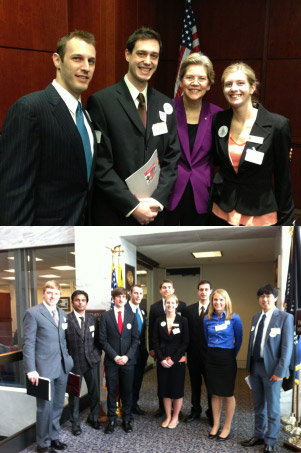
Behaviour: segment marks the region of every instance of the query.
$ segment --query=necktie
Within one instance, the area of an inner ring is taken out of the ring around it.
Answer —
[[[140,335],[142,328],[142,322],[141,318],[139,314],[138,307],[136,310],[136,316],[138,324],[139,332]]]
[[[123,324],[121,311],[118,311],[118,327],[121,334],[122,332]]]
[[[58,314],[56,308],[52,311],[52,315],[57,326],[58,326],[59,322],[59,319]]]
[[[200,319],[203,320],[205,312],[205,309],[203,305],[201,308]]]
[[[259,360],[260,358],[260,349],[265,321],[266,317],[265,313],[262,317],[258,327],[254,345],[253,352],[253,359],[255,360]]]
[[[92,156],[90,142],[87,130],[85,125],[84,122],[83,114],[81,104],[82,103],[78,102],[78,106],[76,112],[76,122],[78,130],[81,136],[84,148],[86,161],[87,169],[87,175],[89,181],[91,171],[92,163]]]
[[[85,336],[85,322],[84,317],[79,317],[81,321],[81,334],[83,340]]]
[[[141,118],[143,124],[146,129],[147,114],[146,113],[146,107],[144,95],[142,93],[138,93],[140,94],[137,97],[138,101],[139,99],[138,112]]]

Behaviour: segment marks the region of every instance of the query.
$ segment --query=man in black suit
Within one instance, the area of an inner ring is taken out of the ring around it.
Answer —
[[[123,427],[126,433],[132,432],[131,417],[133,380],[136,350],[139,342],[139,334],[136,316],[129,310],[125,310],[124,306],[127,300],[127,291],[121,287],[117,287],[112,292],[112,297],[115,307],[103,314],[102,314],[100,322],[99,339],[101,346],[105,352],[105,359],[104,361],[108,393],[107,406],[108,422],[105,429],[105,433],[109,434],[113,433],[116,423],[117,416],[116,411],[116,397],[118,385],[122,403]]]
[[[139,396],[143,378],[144,370],[148,356],[148,352],[146,346],[146,313],[144,309],[140,308],[140,304],[143,298],[143,289],[141,285],[133,285],[130,291],[130,300],[126,305],[126,309],[128,309],[134,313],[137,319],[138,326],[139,332],[139,344],[136,351],[136,363],[134,367],[133,392],[132,413],[139,415],[146,415],[146,412],[140,408],[138,404]]]
[[[191,385],[191,413],[186,417],[185,421],[188,423],[200,418],[202,410],[201,403],[201,393],[202,381],[206,382],[206,364],[207,344],[204,336],[203,325],[203,319],[208,313],[210,302],[210,296],[212,292],[212,287],[210,281],[206,280],[201,280],[196,288],[200,299],[197,303],[187,306],[183,312],[183,315],[188,319],[189,333],[189,346],[187,352],[187,359]],[[208,407],[206,414],[211,424],[213,423],[211,403],[211,396],[207,393],[208,401]]]
[[[158,317],[164,316],[165,312],[164,303],[165,298],[169,295],[174,293],[174,286],[172,280],[164,279],[160,284],[160,292],[162,296],[162,299],[155,303],[151,305],[150,309],[149,320],[149,353],[155,361],[155,353],[153,343],[153,337],[155,322]],[[159,397],[159,408],[155,414],[156,417],[158,417],[165,414],[165,412],[162,398]],[[186,306],[186,302],[179,301],[176,311],[177,314],[181,315],[184,310]]]
[[[58,42],[57,50],[52,57],[56,72],[56,78],[45,90],[29,94],[19,99],[8,111],[3,127],[0,154],[0,200],[2,225],[84,225],[88,220],[88,209],[90,202],[90,191],[92,184],[97,141],[90,119],[81,103],[81,93],[87,90],[95,69],[96,52],[94,35],[83,31],[75,31],[61,38]]]
[[[170,195],[177,176],[177,162],[180,156],[180,148],[177,136],[176,119],[171,99],[147,85],[157,68],[161,46],[161,40],[159,34],[152,29],[142,27],[134,32],[129,38],[126,45],[125,58],[129,65],[127,75],[116,84],[95,93],[88,100],[87,107],[96,129],[102,131],[102,140],[96,166],[97,189],[95,189],[93,205],[93,219],[95,225],[145,225],[151,222],[155,224],[163,224],[163,214],[159,213],[167,206]],[[160,172],[158,187],[147,197],[137,196],[129,190],[125,180],[149,161],[156,149],[159,163],[154,165],[154,170]]]
[[[86,313],[88,301],[88,295],[85,291],[79,290],[75,290],[71,297],[71,301],[73,308],[73,312],[67,315],[68,328],[66,330],[66,335],[68,350],[73,359],[74,363],[73,373],[81,376],[81,380],[84,376],[86,382],[90,401],[90,414],[87,420],[93,428],[100,430],[101,426],[98,420],[99,414],[99,374],[98,365],[101,359],[101,349],[99,343],[99,332],[97,318],[91,314]],[[72,423],[72,433],[77,436],[81,434],[79,411],[79,398],[69,394],[69,401],[70,419]]]

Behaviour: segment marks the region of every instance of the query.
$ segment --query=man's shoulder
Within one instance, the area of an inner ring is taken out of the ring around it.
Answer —
[[[160,99],[160,101],[162,101],[171,104],[172,108],[173,106],[172,99],[166,95],[152,87],[149,87],[148,90],[148,96],[149,96]]]
[[[162,299],[158,301],[153,303],[150,307],[150,311],[152,310],[156,310],[161,304],[162,306]]]
[[[190,313],[190,314],[194,312],[196,309],[197,307],[198,309],[199,302],[194,303],[189,305],[186,305],[185,310],[185,312]]]
[[[104,88],[93,93],[89,98],[89,99],[98,98],[96,99],[108,98],[106,97],[113,95],[121,86],[122,88],[122,81],[119,81],[119,82]]]

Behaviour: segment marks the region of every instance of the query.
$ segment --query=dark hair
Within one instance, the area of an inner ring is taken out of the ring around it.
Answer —
[[[147,27],[142,27],[138,29],[128,38],[126,45],[126,48],[131,54],[133,50],[137,41],[140,40],[144,40],[153,39],[159,42],[160,51],[161,53],[162,46],[162,42],[159,33],[152,29]]]
[[[208,280],[202,280],[198,283],[197,288],[199,290],[200,285],[207,284],[209,284],[211,290],[212,288],[212,286],[210,281]]]
[[[272,294],[275,298],[278,297],[278,289],[272,285],[270,284],[265,284],[258,289],[257,293],[257,297],[259,297],[263,295],[263,294],[267,294],[268,295]]]
[[[96,43],[94,35],[88,32],[81,30],[75,30],[67,35],[62,37],[58,40],[56,53],[60,56],[61,61],[63,62],[66,50],[66,46],[68,41],[74,38],[77,38],[82,40],[89,44],[94,45],[92,46],[96,47]]]
[[[71,296],[72,303],[74,301],[75,297],[81,294],[85,296],[86,298],[87,304],[89,300],[88,295],[85,291],[81,290],[77,290],[73,292]]]
[[[111,294],[112,298],[115,298],[116,296],[123,295],[127,296],[127,290],[123,287],[118,287],[113,290],[112,290]]]
[[[169,283],[173,285],[171,286],[174,286],[173,282],[171,280],[165,279],[166,280],[162,280],[162,282],[160,284],[160,288],[161,290],[164,283]]]
[[[135,289],[135,287],[143,289],[141,285],[139,284],[135,284],[131,286],[130,291],[132,293],[134,287]]]

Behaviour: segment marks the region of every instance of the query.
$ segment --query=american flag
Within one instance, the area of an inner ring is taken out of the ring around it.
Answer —
[[[179,72],[182,61],[190,54],[194,52],[200,52],[200,46],[194,14],[191,4],[191,0],[186,0],[185,11],[183,25],[181,40],[180,51],[178,62],[177,73],[174,93],[174,97],[178,97],[182,95],[182,89],[179,84]]]
[[[115,264],[112,264],[111,281],[111,289],[112,291],[116,288],[118,287],[116,273],[116,269],[114,265]],[[115,307],[114,306],[114,303],[112,299],[111,300],[111,308]]]

